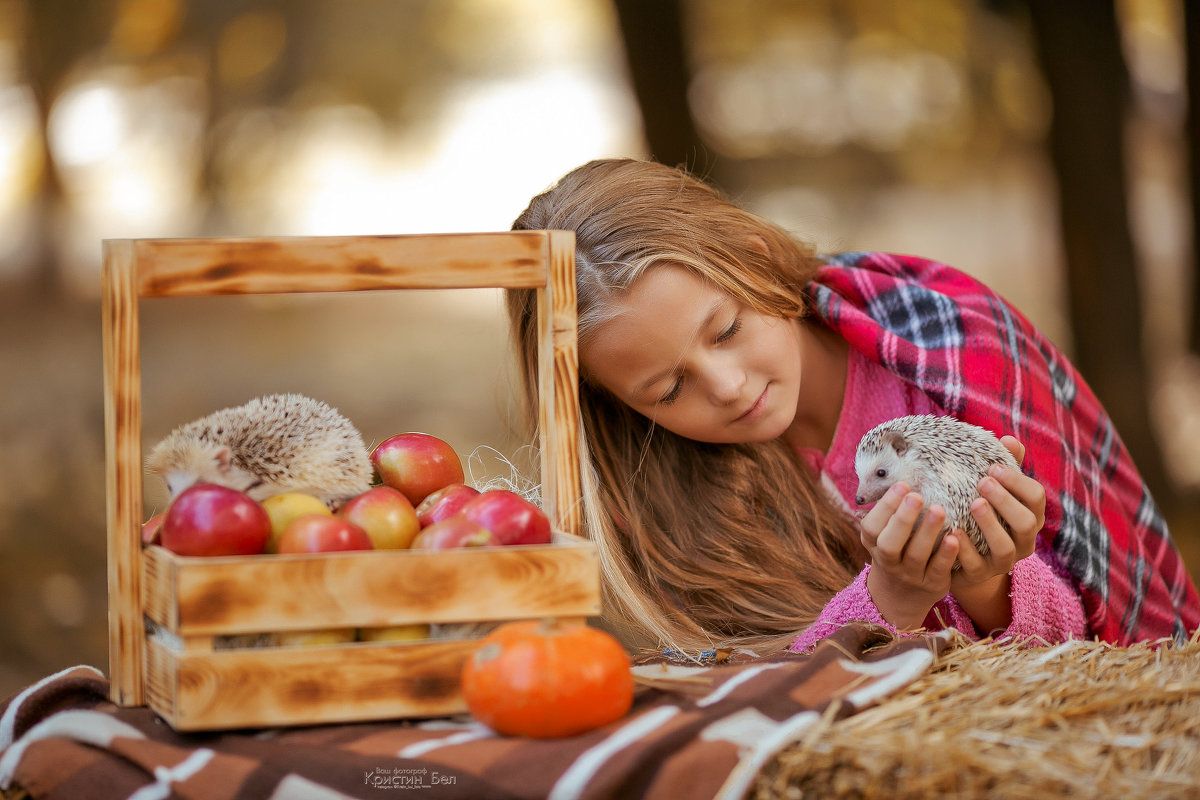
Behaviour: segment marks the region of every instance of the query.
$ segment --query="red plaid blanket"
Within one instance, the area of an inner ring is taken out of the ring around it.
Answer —
[[[978,281],[947,266],[919,258],[878,253],[853,253],[836,256],[819,272],[811,289],[818,314],[858,351],[920,388],[951,415],[998,433],[1015,435],[1026,445],[1025,471],[1040,481],[1047,491],[1046,523],[1043,532],[1081,590],[1092,633],[1120,645],[1167,636],[1183,639],[1200,624],[1200,600],[1160,513],[1100,403],[1067,359],[1018,311]]]
[[[537,740],[499,737],[467,716],[433,720],[197,734],[177,734],[147,708],[117,708],[107,700],[108,682],[92,667],[75,667],[41,681],[0,706],[0,790],[20,789],[39,800],[186,798],[190,800],[327,800],[353,798],[384,800],[416,789],[437,800],[505,798],[585,798],[741,798],[764,761],[826,714],[840,719],[879,701],[921,676],[951,641],[948,633],[894,640],[882,629],[854,624],[835,633],[811,654],[754,659],[736,656],[727,663],[706,666],[653,663],[638,666],[639,688],[632,711],[623,720],[566,740]]]

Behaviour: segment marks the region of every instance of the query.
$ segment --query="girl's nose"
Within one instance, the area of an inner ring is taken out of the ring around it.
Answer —
[[[709,394],[713,402],[719,405],[728,405],[737,401],[741,396],[746,380],[745,372],[735,365],[714,365],[710,372],[708,379]]]

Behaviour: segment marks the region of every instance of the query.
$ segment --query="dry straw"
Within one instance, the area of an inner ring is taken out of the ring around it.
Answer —
[[[758,800],[789,798],[989,798],[1122,798],[1200,798],[1200,636],[1180,646],[1164,641],[1123,648],[1092,641],[1074,641],[1052,647],[960,642],[939,658],[932,671],[886,702],[837,722],[829,715],[764,767],[750,796]]]

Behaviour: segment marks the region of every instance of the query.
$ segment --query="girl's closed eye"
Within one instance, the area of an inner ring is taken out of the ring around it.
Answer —
[[[683,378],[681,374],[675,378],[668,392],[659,398],[659,404],[664,405],[670,405],[678,399],[681,393],[683,384]]]
[[[683,375],[675,377],[669,389],[657,402],[661,405],[670,405],[678,399],[683,389]],[[714,341],[717,345],[726,342],[733,338],[742,329],[742,321],[741,317],[735,317],[731,323],[718,334]]]
[[[716,339],[716,343],[722,343],[731,339],[739,332],[742,326],[742,321],[740,317],[735,317],[731,324],[720,333]]]

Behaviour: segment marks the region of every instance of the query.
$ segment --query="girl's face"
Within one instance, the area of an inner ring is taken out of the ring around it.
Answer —
[[[767,441],[782,435],[796,416],[801,374],[801,327],[797,321],[765,315],[754,310],[681,267],[662,265],[649,269],[616,305],[617,316],[602,325],[580,351],[580,363],[587,375],[633,409],[680,436],[704,442],[723,443]]]

